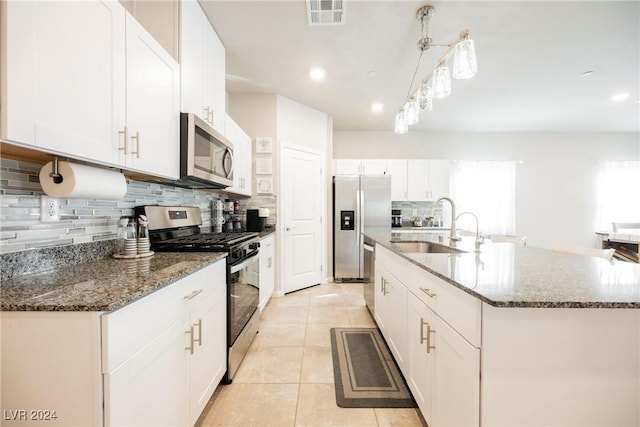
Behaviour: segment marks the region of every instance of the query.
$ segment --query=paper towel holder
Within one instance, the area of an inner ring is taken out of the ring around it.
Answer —
[[[52,170],[49,174],[50,177],[53,178],[54,183],[59,184],[63,181],[63,176],[59,173],[58,168],[58,157],[54,155],[53,159]]]

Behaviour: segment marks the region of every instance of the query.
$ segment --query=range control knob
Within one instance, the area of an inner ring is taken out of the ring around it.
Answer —
[[[256,243],[251,243],[249,246],[250,249],[254,250],[259,248],[260,247],[260,243],[258,242],[254,242]]]

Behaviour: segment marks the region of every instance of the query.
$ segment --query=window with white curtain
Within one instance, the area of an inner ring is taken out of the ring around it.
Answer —
[[[478,217],[480,231],[484,234],[498,234],[515,235],[515,201],[516,161],[456,161],[451,163],[450,186],[450,194],[456,205],[458,214],[468,210]],[[457,227],[466,230],[475,231],[475,220],[469,215],[463,215],[458,220]]]
[[[600,213],[599,223],[601,230],[611,230],[611,222],[616,222],[635,223],[640,222],[640,161],[601,161],[599,169],[599,176],[598,201]]]

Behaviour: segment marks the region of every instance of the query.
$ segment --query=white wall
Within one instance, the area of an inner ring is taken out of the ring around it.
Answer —
[[[279,96],[277,98],[278,124],[278,138],[282,141],[316,149],[326,153],[328,148],[329,134],[327,125],[329,118],[326,114],[286,98]]]
[[[274,193],[277,197],[278,212],[282,212],[282,202],[283,196],[278,194],[279,184],[280,158],[280,145],[284,142],[312,148],[323,153],[326,163],[324,171],[328,171],[331,158],[331,136],[332,120],[328,115],[284,97],[270,94],[229,94],[227,100],[228,113],[249,136],[254,139],[259,136],[273,137],[274,141],[272,158],[273,162],[273,175]],[[282,252],[282,224],[276,224],[276,245],[277,255],[281,260]],[[281,264],[279,260],[276,264],[276,294],[282,294]],[[322,263],[325,267],[325,272],[329,271],[327,255],[327,235],[325,232],[322,243],[324,256]],[[329,188],[325,181],[323,206],[327,207]]]
[[[425,158],[459,160],[514,160],[522,162],[517,165],[516,231],[518,235],[526,235],[531,246],[548,247],[556,240],[578,245],[595,246],[598,241],[594,234],[597,229],[598,219],[596,192],[597,167],[600,160],[640,160],[640,133],[476,133],[410,132],[404,135],[397,135],[392,132],[335,132],[333,139],[333,158]]]

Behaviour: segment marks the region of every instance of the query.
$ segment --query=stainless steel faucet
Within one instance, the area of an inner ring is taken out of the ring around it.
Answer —
[[[431,212],[426,218],[428,221],[434,219],[436,207],[439,202],[443,200],[447,200],[451,205],[451,218],[450,241],[458,241],[462,238],[456,235],[456,210],[454,201],[448,197],[439,197],[433,204]]]
[[[480,252],[480,245],[484,242],[484,238],[480,235],[479,230],[479,221],[476,215],[471,212],[467,211],[460,213],[456,218],[456,219],[465,214],[468,214],[474,217],[476,222],[476,230],[475,247],[475,251],[476,253]]]

